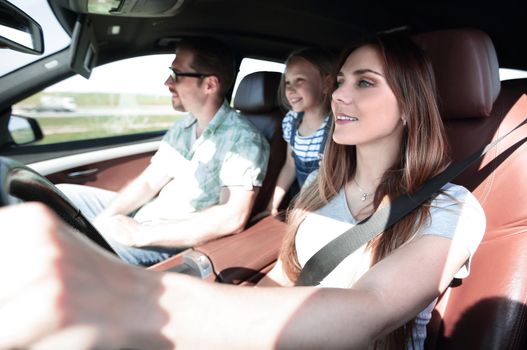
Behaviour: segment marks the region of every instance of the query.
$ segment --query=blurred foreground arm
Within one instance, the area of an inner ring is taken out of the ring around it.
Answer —
[[[5,282],[0,290],[0,348],[26,348],[65,349],[73,346],[77,349],[102,348],[167,349],[224,348],[237,349],[300,348],[304,349],[361,348],[410,319],[447,286],[452,276],[466,260],[469,253],[450,244],[450,240],[439,237],[423,237],[401,248],[376,265],[351,289],[277,288],[250,288],[207,283],[196,278],[172,273],[158,273],[124,264],[79,236],[60,221],[49,209],[39,204],[24,204],[0,209],[3,241],[0,247],[0,278]],[[396,271],[405,271],[407,278],[401,279]],[[20,260],[20,251],[31,259]],[[437,254],[428,254],[433,248]]]

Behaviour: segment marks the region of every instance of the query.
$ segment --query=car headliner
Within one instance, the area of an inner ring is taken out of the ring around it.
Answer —
[[[170,11],[156,14],[146,10],[128,9],[117,15],[105,15],[89,14],[99,46],[98,64],[140,54],[169,51],[178,38],[190,35],[205,35],[218,37],[228,42],[241,57],[245,56],[284,59],[292,48],[310,45],[323,45],[337,50],[369,33],[405,27],[415,34],[440,29],[469,27],[478,28],[489,34],[496,47],[501,67],[527,70],[527,46],[523,44],[526,32],[525,21],[527,13],[527,1],[501,0],[475,1],[444,0],[422,1],[410,1],[268,0],[160,0],[163,4],[177,5],[178,10],[167,16]],[[86,13],[86,0],[52,0],[56,13],[63,6]],[[62,16],[65,27],[71,31],[76,14],[66,9]],[[121,26],[120,35],[112,35],[109,29],[115,25]],[[127,4],[142,3],[135,0],[126,0]]]

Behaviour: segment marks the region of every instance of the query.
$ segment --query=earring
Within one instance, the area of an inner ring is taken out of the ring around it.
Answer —
[[[402,123],[404,127],[405,125],[406,127],[407,121],[405,118],[400,118],[402,119]]]

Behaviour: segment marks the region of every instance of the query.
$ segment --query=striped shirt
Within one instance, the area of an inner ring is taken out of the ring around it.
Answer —
[[[323,122],[315,132],[307,136],[303,136],[298,133],[298,129],[294,136],[295,138],[293,149],[293,151],[298,158],[304,162],[316,160],[320,159],[321,144],[324,139],[325,126],[329,121],[330,116],[326,116]],[[287,143],[290,143],[292,126],[294,119],[298,118],[298,113],[293,111],[289,111],[282,120],[283,137]]]

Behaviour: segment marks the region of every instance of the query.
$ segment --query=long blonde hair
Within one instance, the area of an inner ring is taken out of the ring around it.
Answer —
[[[400,110],[407,122],[401,139],[399,156],[390,168],[386,170],[374,195],[373,206],[376,210],[383,200],[392,200],[404,193],[411,193],[415,191],[429,179],[443,170],[449,163],[447,142],[437,103],[434,74],[430,63],[421,49],[406,36],[398,33],[379,35],[355,48],[370,44],[378,50],[382,58],[386,80],[397,99]],[[280,255],[286,275],[294,282],[301,269],[296,253],[295,239],[298,228],[308,214],[326,205],[355,174],[356,167],[355,146],[337,144],[329,137],[318,178],[299,194],[288,213],[288,229]],[[423,205],[415,210],[368,243],[373,253],[373,265],[410,239],[429,215],[429,205]],[[403,344],[412,327],[402,327],[385,338],[384,346],[391,348]],[[353,49],[344,52],[340,68]]]

